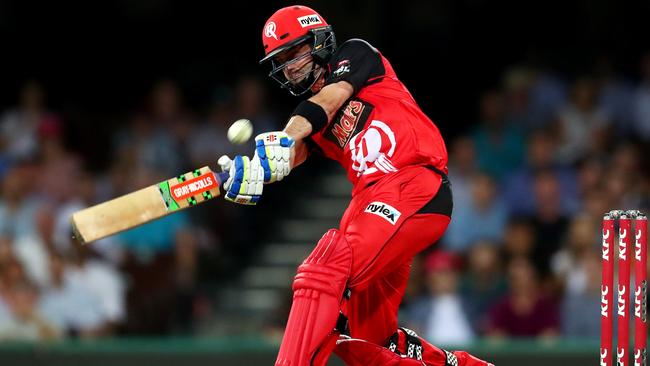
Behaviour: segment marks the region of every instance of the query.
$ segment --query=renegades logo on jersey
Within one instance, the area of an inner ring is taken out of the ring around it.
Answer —
[[[373,108],[373,106],[365,102],[354,99],[349,102],[345,108],[340,110],[328,128],[327,132],[324,134],[326,138],[330,140],[343,149],[346,145],[351,137],[363,128]]]

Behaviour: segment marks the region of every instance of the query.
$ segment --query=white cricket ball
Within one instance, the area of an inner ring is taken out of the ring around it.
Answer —
[[[239,119],[232,124],[228,130],[227,137],[230,142],[234,144],[242,144],[248,141],[252,135],[253,131],[253,127],[251,121],[247,119]]]

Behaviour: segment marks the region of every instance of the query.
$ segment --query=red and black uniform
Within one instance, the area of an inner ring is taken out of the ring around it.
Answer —
[[[407,89],[399,80],[389,62],[373,47],[363,40],[353,39],[342,44],[329,62],[326,84],[347,80],[354,88],[354,96],[344,104],[329,124],[310,137],[311,145],[326,157],[338,161],[347,171],[348,178],[353,184],[352,200],[341,221],[339,229],[352,249],[352,266],[347,286],[352,291],[347,307],[350,336],[383,345],[397,329],[397,312],[406,288],[412,257],[438,240],[449,224],[452,207],[450,186],[446,178],[448,157],[444,142],[437,127],[421,110]]]
[[[444,142],[437,127],[421,110],[407,89],[399,80],[389,62],[371,45],[361,39],[352,39],[342,44],[329,62],[326,84],[347,81],[354,87],[354,96],[341,107],[329,124],[309,137],[323,155],[340,163],[347,171],[348,178],[353,184],[352,200],[341,221],[340,229],[352,247],[354,255],[352,275],[348,284],[354,295],[351,300],[350,329],[352,336],[382,342],[396,330],[397,307],[401,300],[408,276],[410,261],[415,254],[432,244],[442,235],[450,219],[452,202],[447,180],[447,153]],[[378,319],[370,319],[367,314],[356,314],[354,306],[357,302],[379,304],[373,313]],[[444,180],[445,184],[440,195],[436,197]]]

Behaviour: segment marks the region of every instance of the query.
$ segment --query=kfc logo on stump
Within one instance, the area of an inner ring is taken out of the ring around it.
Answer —
[[[607,298],[608,292],[609,294],[609,289],[607,285],[601,285],[601,315],[604,317],[608,317],[608,310],[609,306]]]
[[[609,230],[605,230],[603,231],[602,240],[602,249],[603,247],[602,254],[602,259],[608,261],[609,261],[609,243],[606,241],[608,240],[610,235],[610,231]]]
[[[623,229],[619,231],[619,258],[622,260],[627,260],[627,244],[625,240],[627,236],[627,230]]]
[[[624,317],[626,316],[626,288],[628,288],[624,285],[618,285],[618,307],[617,312],[619,316]]]

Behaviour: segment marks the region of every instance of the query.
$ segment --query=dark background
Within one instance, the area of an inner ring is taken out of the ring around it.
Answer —
[[[262,56],[260,33],[265,20],[278,8],[293,2],[151,1],[42,2],[27,0],[0,2],[0,32],[3,41],[0,74],[0,109],[15,104],[19,87],[26,79],[35,78],[43,83],[49,96],[48,105],[67,114],[73,148],[91,153],[93,147],[107,143],[97,131],[108,131],[121,120],[117,117],[136,108],[156,80],[166,77],[179,81],[189,107],[199,108],[208,101],[215,85],[232,83],[243,74],[264,75],[265,70],[256,63]],[[424,109],[439,125],[446,136],[459,134],[476,116],[476,100],[481,92],[497,84],[502,71],[509,66],[522,62],[546,67],[571,76],[591,72],[597,65],[607,63],[624,75],[636,77],[640,55],[648,46],[650,1],[574,1],[570,2],[457,0],[396,2],[394,1],[312,1],[306,3],[319,11],[335,29],[340,42],[353,37],[365,38],[391,60],[398,74]],[[288,111],[295,102],[283,93],[272,93],[278,112]],[[101,163],[106,158],[98,155],[96,163]]]

